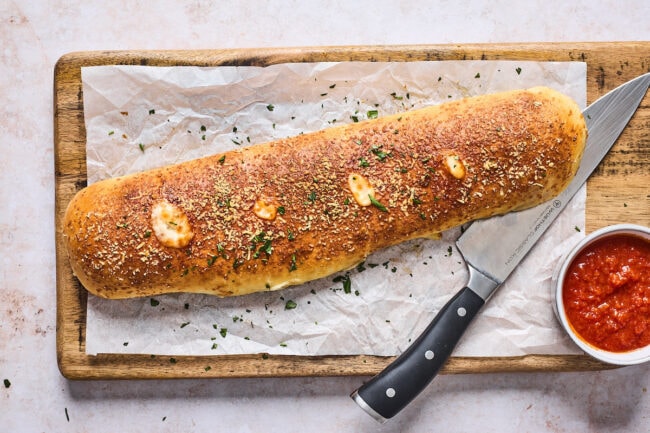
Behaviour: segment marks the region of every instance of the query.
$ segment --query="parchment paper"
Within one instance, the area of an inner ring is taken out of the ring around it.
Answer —
[[[107,66],[82,68],[89,183],[116,176],[367,118],[376,111],[379,116],[484,93],[546,85],[573,97],[582,108],[586,105],[586,64],[574,62],[561,63],[463,61],[390,63],[362,62],[283,64],[266,67],[175,67]],[[86,353],[137,353],[167,355],[199,355],[261,353],[305,355],[351,354],[398,355],[417,337],[447,300],[466,283],[467,271],[454,243],[461,229],[444,232],[441,240],[416,240],[375,253],[355,269],[292,288],[231,298],[191,294],[179,294],[127,300],[106,300],[89,295],[86,334]],[[586,193],[583,189],[481,313],[455,351],[455,356],[506,356],[580,353],[561,331],[552,313],[550,278],[558,259],[583,236]]]

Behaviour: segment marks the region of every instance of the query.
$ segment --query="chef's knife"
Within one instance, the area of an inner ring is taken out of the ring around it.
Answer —
[[[650,72],[618,87],[600,98],[583,111],[588,130],[588,137],[583,157],[575,177],[564,191],[552,200],[526,211],[516,212],[472,223],[455,242],[468,267],[469,277],[468,284],[446,304],[416,341],[385,369],[351,394],[352,399],[376,420],[384,422],[398,413],[429,384],[444,364],[467,328],[480,309],[495,291],[508,277],[591,174],[615,142],[637,109],[650,85]]]

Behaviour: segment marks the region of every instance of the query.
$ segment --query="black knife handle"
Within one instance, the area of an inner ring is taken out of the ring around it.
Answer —
[[[420,337],[386,368],[350,395],[363,409],[380,422],[384,422],[395,415],[416,397],[432,380],[450,356],[454,348],[471,322],[486,301],[468,287],[464,287],[442,308]]]

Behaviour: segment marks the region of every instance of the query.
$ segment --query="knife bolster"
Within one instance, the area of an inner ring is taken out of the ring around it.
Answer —
[[[468,263],[467,265],[469,272],[469,278],[467,286],[469,288],[486,302],[494,292],[502,283],[494,280]]]

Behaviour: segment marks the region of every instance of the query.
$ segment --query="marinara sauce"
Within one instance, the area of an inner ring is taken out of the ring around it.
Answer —
[[[624,352],[650,345],[650,242],[640,237],[627,234],[615,234],[593,242],[577,255],[567,270],[564,278],[563,299],[565,311],[568,321],[579,336],[588,343],[598,348],[613,352]]]

